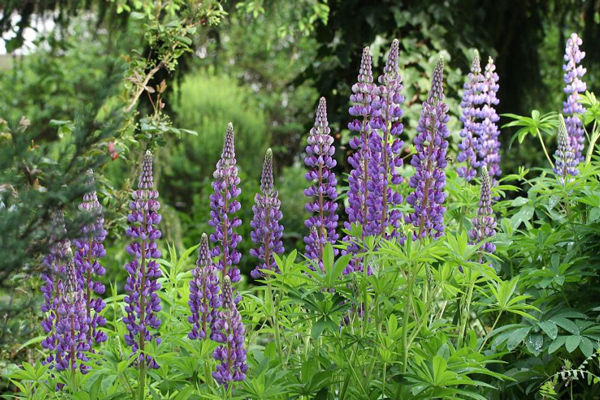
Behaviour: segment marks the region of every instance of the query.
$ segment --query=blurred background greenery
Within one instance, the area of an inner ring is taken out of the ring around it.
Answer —
[[[199,29],[190,46],[191,51],[178,58],[176,70],[160,70],[149,83],[155,86],[165,79],[164,110],[175,126],[198,133],[169,136],[157,153],[158,184],[164,206],[166,239],[180,249],[194,245],[207,227],[210,184],[228,121],[236,128],[236,153],[242,180],[242,221],[249,222],[264,152],[269,146],[273,149],[284,219],[286,249],[303,248],[305,211],[302,191],[306,186],[301,154],[319,96],[327,97],[330,123],[336,140],[339,175],[347,172],[349,90],[356,79],[362,47],[371,45],[376,75],[381,71],[388,46],[395,37],[401,40],[401,68],[405,89],[405,143],[412,139],[435,59],[441,54],[447,61],[446,76],[447,98],[452,115],[453,150],[457,146],[460,97],[472,49],[477,48],[484,58],[494,56],[500,78],[499,113],[529,114],[530,110],[560,111],[562,107],[562,57],[567,36],[573,31],[582,35],[588,90],[598,90],[600,50],[596,39],[600,33],[600,0],[531,0],[491,2],[482,0],[408,1],[312,0],[284,1],[266,0],[222,1],[224,16],[220,24]],[[59,121],[72,121],[87,113],[108,113],[122,91],[128,55],[150,53],[140,20],[124,6],[135,8],[142,0],[4,0],[0,18],[0,29],[6,54],[0,56],[0,117],[15,131],[24,116],[38,143],[60,143],[69,133]],[[107,275],[113,281],[123,277],[123,216],[127,198],[116,190],[130,187],[136,159],[125,142],[112,139],[110,131],[105,134],[102,148],[112,158],[100,167],[100,196],[107,214],[111,240],[108,244]],[[0,359],[10,359],[19,353],[19,340],[39,328],[33,319],[13,318],[15,306],[37,313],[39,297],[26,297],[20,305],[12,290],[0,291]],[[512,131],[502,130],[503,171],[510,173],[521,165],[532,166],[545,162],[541,150],[533,143],[508,147]],[[247,274],[255,265],[247,254],[251,245],[248,224],[242,226],[242,270]],[[27,289],[22,280],[29,275],[2,275],[5,287]],[[141,96],[138,115],[145,115],[152,109],[151,99]],[[93,117],[88,125],[77,125],[84,136],[95,129]]]

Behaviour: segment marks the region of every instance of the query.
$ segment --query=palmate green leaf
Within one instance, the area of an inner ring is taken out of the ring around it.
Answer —
[[[575,335],[571,335],[573,336],[568,336],[565,341],[565,347],[569,353],[572,353],[579,345],[581,341],[581,336]]]

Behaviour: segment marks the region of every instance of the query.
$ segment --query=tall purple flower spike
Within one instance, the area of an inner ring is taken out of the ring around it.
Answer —
[[[578,160],[576,159],[570,143],[565,121],[562,115],[560,115],[560,119],[558,133],[558,147],[554,154],[555,164],[554,172],[558,177],[560,182],[564,186],[566,182],[572,180],[572,178],[578,174]]]
[[[479,114],[481,121],[480,130],[481,128],[478,148],[480,165],[486,167],[491,178],[495,183],[497,177],[501,176],[500,161],[501,161],[499,136],[500,131],[497,125],[499,118],[495,108],[499,102],[497,96],[497,92],[499,87],[498,82],[499,78],[492,58],[489,57],[485,70],[483,78],[483,86],[480,103],[481,107]]]
[[[284,227],[279,223],[282,217],[280,209],[281,202],[278,197],[278,191],[274,188],[273,167],[273,158],[271,149],[268,149],[266,153],[261,178],[260,193],[256,194],[253,208],[254,216],[251,222],[251,238],[253,242],[257,247],[251,250],[250,254],[260,260],[260,264],[250,273],[255,280],[264,275],[261,270],[279,271],[278,270],[273,254],[281,255],[284,251],[282,240]]]
[[[212,257],[219,257],[217,267],[222,273],[221,280],[226,274],[230,277],[232,282],[238,282],[240,278],[240,272],[236,265],[240,262],[241,254],[236,248],[243,238],[235,231],[241,224],[241,220],[234,215],[242,207],[237,199],[242,192],[238,187],[240,181],[236,164],[233,125],[229,122],[226,134],[221,159],[217,162],[216,170],[213,175],[215,179],[212,184],[215,193],[210,196],[210,216],[209,225],[216,230],[210,235],[210,239],[214,246],[212,250]]]
[[[398,185],[403,181],[398,169],[404,164],[400,154],[404,142],[399,138],[403,131],[401,120],[403,113],[401,106],[405,100],[401,93],[403,87],[398,65],[399,47],[399,40],[393,40],[383,73],[378,79],[379,83],[374,92],[375,96],[372,102],[372,117],[370,123],[371,132],[369,141],[370,151],[370,158],[367,202],[368,206],[366,233],[370,235],[381,235],[387,238],[399,236],[399,229],[403,215],[397,208],[402,202],[402,197],[392,185]]]
[[[564,92],[568,95],[567,99],[563,104],[563,112],[565,116],[566,127],[570,142],[570,145],[578,162],[583,160],[583,151],[585,139],[584,130],[582,124],[581,117],[585,111],[583,105],[578,102],[581,93],[586,92],[586,84],[582,79],[586,72],[586,70],[583,66],[579,65],[585,56],[585,52],[580,51],[579,46],[582,46],[582,41],[576,33],[572,33],[570,37],[567,41],[564,58],[565,62],[563,66],[565,87]]]
[[[327,119],[326,102],[325,98],[321,98],[317,109],[314,127],[311,129],[306,152],[305,163],[309,170],[304,177],[313,184],[303,193],[310,199],[306,206],[306,210],[314,215],[304,222],[310,233],[304,239],[306,246],[306,255],[311,259],[321,264],[322,262],[324,248],[327,243],[335,243],[339,237],[336,231],[338,220],[336,213],[337,205],[335,201],[337,197],[336,185],[337,181],[332,169],[337,165],[333,157],[335,150]]]
[[[473,225],[473,229],[469,233],[469,238],[473,244],[477,244],[485,240],[494,236],[496,232],[496,220],[491,206],[492,202],[491,191],[491,181],[486,167],[482,167],[481,182],[481,188],[479,204],[476,216],[472,221]],[[491,254],[495,252],[496,247],[492,242],[485,242],[481,248],[484,252]]]
[[[131,211],[127,218],[130,226],[125,233],[133,240],[127,246],[126,251],[135,258],[126,264],[125,268],[129,275],[126,282],[125,289],[127,293],[124,299],[126,316],[122,319],[127,328],[125,339],[127,345],[131,346],[134,353],[138,353],[138,362],[145,363],[147,367],[155,369],[159,367],[155,360],[145,353],[146,342],[155,341],[158,345],[161,339],[151,332],[150,329],[157,330],[162,322],[156,317],[161,308],[161,303],[157,293],[161,286],[157,279],[162,275],[157,260],[162,253],[158,250],[156,240],[161,237],[161,232],[157,227],[161,220],[161,216],[158,212],[160,205],[158,200],[159,193],[154,189],[153,174],[153,157],[151,152],[147,151],[143,159],[142,170],[138,183],[138,189],[132,193],[132,200],[129,205]]]
[[[233,381],[243,381],[248,367],[246,361],[246,351],[244,347],[245,337],[245,328],[238,311],[233,296],[233,290],[229,276],[226,275],[223,281],[222,310],[217,313],[217,317],[213,327],[212,339],[221,344],[213,353],[213,357],[220,362],[215,371],[212,375],[218,383],[227,387]]]
[[[188,321],[192,324],[192,329],[188,335],[190,339],[206,339],[208,333],[208,329],[212,321],[212,317],[221,306],[220,292],[218,272],[210,256],[210,252],[208,238],[207,234],[202,234],[196,266],[192,273],[193,277],[189,284],[190,291],[190,295],[188,303],[191,311],[191,316],[188,317]]]
[[[91,326],[88,332],[88,339],[90,347],[94,343],[101,343],[107,340],[106,333],[98,329],[106,324],[106,319],[100,315],[106,304],[102,298],[94,298],[93,294],[102,295],[105,291],[105,287],[98,279],[105,274],[105,269],[100,263],[100,259],[105,256],[106,252],[102,243],[107,233],[104,227],[104,219],[102,213],[102,207],[98,201],[95,186],[93,172],[89,169],[87,182],[88,192],[83,195],[83,201],[79,206],[79,210],[93,220],[89,225],[83,227],[81,238],[74,240],[76,250],[74,261],[77,271],[78,282],[83,291],[84,296],[86,313],[91,322]]]
[[[466,181],[470,181],[475,178],[479,164],[477,158],[478,143],[477,143],[480,133],[480,126],[479,119],[480,108],[478,108],[479,99],[481,95],[483,76],[481,72],[479,53],[475,50],[473,53],[473,58],[470,72],[464,85],[464,90],[461,103],[462,115],[460,119],[463,125],[460,135],[463,141],[459,144],[459,153],[457,159],[458,162],[463,162],[466,164],[457,168],[457,172],[459,176],[465,178]]]
[[[372,63],[369,47],[364,47],[357,83],[352,86],[353,94],[349,97],[353,104],[349,110],[349,114],[355,119],[347,125],[349,130],[358,134],[349,140],[350,147],[355,151],[349,156],[348,161],[352,168],[348,178],[349,189],[348,194],[348,206],[345,210],[348,216],[348,220],[345,224],[346,229],[351,229],[351,225],[355,223],[362,223],[364,235],[364,229],[368,224],[368,200],[369,193],[368,186],[370,181],[369,176],[369,164],[371,153],[369,143],[369,137],[371,132],[370,123],[370,118],[373,112],[371,104],[374,98],[375,85],[373,84]],[[350,244],[354,253],[358,252],[358,246]],[[346,238],[347,242],[352,238]]]
[[[50,351],[44,363],[52,365],[61,361],[59,353],[55,353],[57,345],[57,334],[56,330],[60,317],[58,314],[58,309],[64,289],[64,282],[63,277],[66,271],[66,266],[68,259],[68,255],[71,245],[70,241],[66,236],[67,232],[64,222],[64,214],[62,210],[58,210],[54,215],[51,226],[50,241],[51,246],[50,251],[43,259],[44,269],[42,276],[44,283],[41,289],[44,299],[41,309],[46,315],[42,322],[42,326],[47,336],[41,343],[42,347]]]
[[[415,174],[409,179],[409,186],[415,190],[407,198],[407,203],[413,207],[414,212],[407,216],[407,222],[414,225],[413,240],[429,237],[436,239],[444,234],[444,215],[446,210],[443,206],[446,196],[444,189],[446,182],[445,168],[447,164],[446,155],[448,144],[447,138],[449,134],[447,124],[449,119],[448,112],[448,107],[443,101],[443,74],[444,64],[441,57],[434,70],[431,87],[428,99],[424,102],[417,128],[418,134],[414,141],[416,150],[416,154],[412,157],[411,164],[415,169]]]
[[[58,319],[56,330],[57,339],[56,352],[56,368],[58,371],[67,370],[75,370],[79,367],[80,370],[85,373],[90,368],[78,361],[87,361],[86,352],[90,351],[90,342],[88,338],[88,331],[90,330],[91,320],[86,310],[85,296],[79,284],[71,250],[69,248],[67,258],[67,262],[65,270],[65,282],[62,295],[60,299],[57,311]]]

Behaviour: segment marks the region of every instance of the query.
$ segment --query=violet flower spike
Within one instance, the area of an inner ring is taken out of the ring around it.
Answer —
[[[216,267],[221,271],[221,281],[227,274],[234,283],[240,281],[240,272],[236,265],[240,262],[241,254],[236,248],[242,239],[236,230],[241,224],[241,220],[234,215],[242,207],[237,199],[242,192],[238,187],[240,181],[236,164],[233,125],[229,122],[226,134],[221,158],[217,164],[212,185],[214,192],[210,197],[210,216],[209,225],[214,228],[214,232],[210,235],[210,240],[214,245],[211,252],[212,257],[220,257]]]
[[[436,239],[444,234],[444,215],[446,210],[443,204],[446,197],[444,190],[446,179],[445,169],[447,164],[446,157],[449,133],[447,125],[449,119],[448,112],[448,107],[443,101],[444,97],[443,88],[443,74],[444,64],[441,57],[434,70],[431,87],[428,98],[423,104],[417,129],[418,134],[414,140],[416,151],[411,160],[411,164],[415,169],[415,174],[409,179],[409,186],[415,190],[407,198],[407,203],[413,206],[414,212],[407,216],[407,223],[414,224],[413,240],[429,237]]]
[[[582,52],[578,47],[582,45],[582,41],[576,33],[572,33],[566,44],[564,59],[565,63],[563,66],[565,87],[564,92],[568,95],[567,100],[563,102],[563,113],[565,116],[566,129],[568,134],[571,148],[574,153],[575,159],[578,163],[584,159],[583,152],[585,140],[585,134],[581,118],[585,111],[584,106],[578,101],[581,96],[580,94],[586,91],[586,84],[582,79],[586,72],[586,70],[583,66],[579,65],[585,56],[585,52]]]
[[[80,371],[86,373],[90,368],[78,361],[87,361],[86,352],[90,351],[90,344],[87,333],[90,329],[91,321],[86,311],[84,294],[79,284],[71,250],[69,248],[67,258],[67,262],[65,270],[65,282],[57,311],[58,316],[58,320],[56,328],[57,342],[56,349],[56,368],[58,371],[67,370],[75,370],[79,367]]]
[[[207,235],[203,233],[201,239],[196,266],[192,272],[193,277],[189,284],[190,294],[188,304],[192,315],[188,317],[188,322],[192,323],[192,329],[188,335],[190,339],[198,339],[202,340],[207,338],[209,325],[211,324],[213,316],[221,306],[220,292],[218,272],[210,256],[209,244]]]
[[[157,280],[162,275],[157,259],[161,257],[161,252],[158,250],[156,240],[161,238],[161,232],[157,227],[161,220],[161,216],[158,212],[160,205],[158,199],[159,193],[154,189],[153,174],[153,157],[151,152],[147,151],[144,157],[137,190],[132,193],[133,200],[129,203],[130,213],[127,218],[130,225],[125,234],[133,240],[127,245],[126,251],[135,258],[126,264],[125,268],[129,275],[125,285],[126,295],[124,299],[126,316],[122,319],[127,328],[125,339],[127,345],[132,347],[133,353],[138,353],[138,362],[145,363],[148,368],[157,369],[158,365],[154,359],[145,353],[146,342],[155,341],[158,345],[161,341],[156,332],[152,333],[150,329],[157,330],[162,322],[156,317],[161,308],[161,303],[157,293],[162,286]]]
[[[486,167],[482,167],[481,188],[479,204],[476,217],[472,220],[473,228],[469,233],[469,238],[472,244],[477,244],[496,235],[496,220],[492,208],[491,185],[492,184]],[[486,253],[490,254],[494,253],[496,247],[492,242],[487,242],[482,245],[481,250]]]
[[[392,43],[384,69],[384,73],[378,78],[379,84],[374,92],[376,96],[372,103],[372,115],[370,126],[373,131],[370,136],[371,165],[368,171],[371,175],[369,189],[368,205],[370,214],[368,217],[367,234],[372,235],[381,234],[384,238],[399,237],[402,215],[398,207],[402,202],[402,197],[394,187],[402,182],[402,177],[399,173],[399,169],[404,164],[400,155],[404,142],[399,138],[403,131],[401,120],[403,113],[401,106],[405,100],[401,93],[403,87],[398,65],[399,47],[399,42],[396,38]]]
[[[473,58],[470,72],[464,85],[464,90],[460,106],[462,111],[462,116],[460,117],[463,127],[460,133],[462,141],[459,145],[459,153],[457,159],[458,162],[466,164],[457,168],[457,172],[459,176],[464,178],[468,182],[475,178],[479,164],[477,159],[478,139],[481,127],[478,118],[480,110],[477,106],[482,85],[483,77],[481,70],[479,54],[476,49],[473,53]]]
[[[42,312],[46,314],[41,324],[47,336],[41,343],[42,347],[49,351],[49,354],[43,363],[53,366],[54,362],[58,362],[61,360],[56,358],[55,352],[57,344],[57,337],[56,328],[60,318],[58,314],[58,309],[63,292],[64,284],[62,277],[66,270],[67,258],[71,245],[70,240],[66,237],[67,233],[64,221],[64,214],[61,209],[54,214],[50,229],[51,229],[49,242],[51,246],[50,251],[43,259],[44,269],[42,276],[44,283],[41,288],[41,292],[43,293],[44,301],[41,307]]]
[[[497,82],[499,78],[495,70],[495,66],[490,56],[484,72],[483,87],[481,96],[479,116],[481,120],[480,125],[480,134],[478,146],[478,154],[481,166],[487,167],[490,176],[495,184],[496,178],[501,175],[500,162],[501,161],[499,136],[500,131],[497,125],[499,117],[494,107],[500,102],[497,97],[497,93],[499,86]]]
[[[306,206],[306,210],[313,215],[305,221],[305,225],[309,229],[309,233],[304,239],[307,257],[319,263],[322,269],[322,261],[324,248],[327,243],[335,243],[339,237],[336,231],[338,220],[336,213],[337,205],[336,201],[337,195],[336,185],[337,181],[332,169],[337,165],[333,155],[335,150],[327,119],[326,100],[322,97],[317,108],[314,127],[311,129],[306,150],[305,163],[309,170],[304,177],[312,184],[304,193],[310,199]],[[335,254],[339,253],[336,248]]]
[[[562,115],[560,115],[558,134],[558,147],[554,154],[555,162],[554,172],[557,176],[562,186],[564,187],[566,183],[572,180],[578,173],[578,162],[572,149],[567,130],[566,123]]]
[[[81,238],[74,240],[76,251],[74,258],[79,284],[83,291],[86,313],[91,322],[91,327],[88,331],[88,340],[91,348],[92,342],[101,343],[107,340],[107,334],[98,329],[106,324],[106,319],[100,314],[105,307],[105,302],[101,297],[94,298],[92,294],[102,295],[105,291],[105,287],[98,279],[105,274],[105,269],[100,263],[100,259],[107,254],[102,243],[107,233],[104,227],[104,219],[102,213],[102,207],[99,202],[96,193],[93,172],[89,169],[87,186],[88,192],[84,194],[83,200],[78,209],[93,221],[83,228]]]
[[[213,357],[220,362],[215,371],[212,375],[218,383],[227,387],[233,381],[244,381],[248,367],[246,360],[246,351],[244,347],[245,339],[245,328],[233,297],[233,289],[229,276],[225,275],[223,282],[223,298],[222,310],[217,313],[217,317],[213,327],[214,331],[212,337],[213,340],[221,344],[213,353]]]
[[[264,274],[261,270],[267,270],[279,272],[273,254],[281,255],[284,251],[282,240],[284,227],[279,223],[283,215],[280,209],[281,203],[278,197],[278,191],[274,188],[273,167],[273,158],[271,149],[268,149],[266,153],[261,178],[260,193],[256,194],[253,209],[254,216],[250,224],[252,229],[251,236],[252,241],[257,247],[250,250],[250,254],[260,260],[260,264],[251,272],[251,276],[255,279],[261,278]]]

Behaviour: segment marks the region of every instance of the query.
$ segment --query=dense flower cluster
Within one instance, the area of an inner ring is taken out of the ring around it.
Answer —
[[[217,163],[216,170],[213,175],[215,179],[212,184],[215,193],[210,196],[210,216],[209,225],[215,229],[210,236],[211,242],[215,244],[212,250],[212,257],[219,257],[217,267],[222,273],[222,277],[228,275],[232,282],[238,282],[240,278],[240,271],[236,266],[241,258],[241,253],[236,249],[242,239],[235,229],[241,225],[241,220],[234,215],[242,207],[237,199],[242,192],[238,187],[240,181],[236,164],[233,125],[229,123],[226,133],[221,159]]]
[[[368,186],[372,180],[369,176],[369,162],[371,158],[371,153],[369,143],[369,138],[371,134],[370,117],[373,112],[371,106],[374,96],[375,85],[373,84],[372,63],[372,58],[369,53],[370,49],[366,47],[363,51],[357,83],[352,86],[353,94],[349,97],[353,104],[349,109],[349,114],[355,119],[347,125],[349,130],[358,134],[350,139],[349,144],[354,151],[347,160],[352,168],[348,178],[348,206],[345,210],[348,216],[348,220],[345,224],[346,229],[351,229],[351,224],[360,223],[363,227],[363,232],[369,221],[368,202],[369,190]],[[350,243],[351,251],[355,253],[358,251],[358,245]],[[352,238],[346,238],[349,243]]]
[[[448,112],[448,107],[443,101],[443,72],[444,64],[441,58],[435,68],[432,80],[432,85],[427,99],[423,105],[417,129],[418,134],[414,141],[416,152],[411,161],[411,165],[415,168],[415,174],[409,179],[409,186],[415,190],[407,198],[407,203],[414,207],[414,212],[407,216],[407,222],[414,224],[413,240],[429,237],[437,238],[443,234],[445,228],[444,221],[445,207],[443,206],[446,196],[444,189],[446,182],[445,168],[447,163],[446,154],[448,143],[447,138],[449,134],[447,124],[449,119]]]
[[[555,164],[554,171],[563,186],[570,179],[569,174],[571,177],[578,175],[578,170],[577,168],[578,162],[572,149],[567,130],[566,123],[562,115],[560,115],[558,135],[558,147],[554,154],[555,160]]]
[[[315,123],[310,132],[306,153],[305,163],[309,170],[306,174],[306,179],[313,184],[303,193],[310,199],[306,206],[306,210],[313,215],[304,223],[309,230],[309,234],[303,239],[306,245],[306,255],[311,259],[318,262],[322,262],[324,248],[327,243],[335,243],[339,237],[336,231],[338,223],[338,217],[336,213],[337,205],[335,201],[337,197],[336,178],[332,169],[337,165],[333,157],[335,150],[327,119],[326,102],[325,98],[321,98],[316,112]]]
[[[472,243],[476,244],[494,236],[496,232],[496,220],[491,206],[492,202],[491,191],[491,181],[486,167],[483,167],[481,177],[481,190],[480,194],[479,205],[476,216],[472,221],[473,228],[469,233],[469,237]],[[482,250],[487,253],[493,253],[497,247],[492,242],[487,242],[482,245]]]
[[[57,338],[56,347],[56,369],[60,371],[69,369],[74,370],[78,368],[78,361],[87,361],[86,352],[90,351],[91,346],[88,337],[88,333],[90,329],[91,321],[86,309],[85,297],[77,279],[77,272],[75,267],[71,250],[69,248],[65,272],[65,281],[64,288],[59,303],[57,311],[57,317],[56,334]],[[79,368],[82,372],[86,372],[90,368],[80,363]]]
[[[586,70],[583,66],[579,65],[585,56],[585,52],[582,52],[578,47],[582,45],[582,41],[575,32],[570,37],[567,41],[564,58],[565,63],[563,67],[564,72],[564,81],[566,85],[564,91],[568,95],[567,99],[563,104],[563,112],[565,116],[566,129],[569,137],[571,147],[574,153],[575,159],[578,162],[583,160],[582,152],[584,147],[585,137],[584,130],[582,125],[581,116],[585,111],[583,105],[578,102],[581,93],[586,92],[586,84],[582,79],[586,72]]]
[[[64,215],[61,209],[55,213],[52,223],[50,237],[51,248],[49,253],[43,259],[44,269],[42,273],[42,278],[44,283],[41,289],[44,299],[41,309],[46,315],[42,322],[42,326],[47,336],[41,343],[42,347],[51,351],[44,362],[53,365],[54,361],[60,361],[55,358],[54,350],[56,350],[57,343],[56,326],[59,320],[58,309],[61,297],[64,290],[64,283],[62,277],[65,273],[69,250],[71,245],[70,241],[66,236],[66,228],[64,222]]]
[[[499,102],[497,96],[497,92],[499,88],[498,82],[499,78],[492,58],[489,57],[485,70],[483,80],[483,87],[480,100],[481,108],[480,115],[481,121],[478,154],[481,166],[485,166],[488,170],[489,175],[493,178],[501,176],[500,162],[501,160],[500,153],[500,143],[498,138],[500,133],[497,123],[500,120],[495,108]]]
[[[402,197],[392,185],[398,185],[403,181],[398,169],[404,164],[400,154],[403,144],[399,137],[403,131],[401,120],[403,113],[401,108],[404,98],[401,94],[403,87],[398,65],[399,47],[399,40],[394,40],[390,49],[383,74],[378,79],[379,84],[374,91],[375,96],[371,103],[372,109],[372,115],[370,126],[373,131],[369,139],[370,155],[367,205],[368,211],[366,233],[370,235],[380,234],[384,237],[398,237],[402,214],[396,207],[402,203]]]
[[[145,364],[150,368],[158,368],[157,362],[144,352],[146,342],[154,340],[159,344],[161,339],[151,333],[149,328],[157,330],[161,323],[156,314],[161,310],[161,304],[157,292],[161,288],[161,284],[156,280],[162,275],[157,260],[161,255],[156,242],[161,236],[161,232],[157,227],[161,220],[161,215],[157,213],[161,206],[158,200],[159,193],[154,189],[152,155],[148,150],[144,157],[141,174],[138,183],[138,189],[133,192],[131,201],[129,206],[131,211],[127,218],[130,226],[125,233],[133,240],[125,250],[135,258],[126,264],[125,268],[129,274],[125,287],[127,294],[124,299],[126,316],[122,319],[127,327],[128,332],[125,336],[126,344],[131,346],[134,353],[139,351],[138,361]]]
[[[273,254],[281,255],[284,251],[282,240],[284,227],[279,223],[283,215],[280,209],[281,202],[278,197],[278,191],[274,188],[273,167],[273,158],[271,149],[268,149],[266,153],[261,178],[260,193],[256,194],[253,209],[254,216],[250,225],[252,229],[251,238],[257,248],[251,250],[250,254],[260,260],[260,264],[250,273],[255,280],[263,275],[262,270],[266,270],[277,271],[277,266]]]
[[[245,337],[245,328],[235,303],[233,295],[233,290],[229,276],[226,275],[223,280],[222,309],[216,315],[216,319],[213,325],[212,340],[222,344],[214,350],[213,357],[220,363],[212,374],[215,379],[219,383],[226,386],[233,381],[243,381],[248,367],[246,360],[246,351],[244,347]]]
[[[91,323],[87,338],[92,346],[92,340],[96,343],[104,342],[107,338],[106,334],[97,328],[104,326],[106,322],[105,318],[100,315],[105,306],[104,300],[99,297],[94,299],[93,294],[103,295],[105,287],[98,279],[105,274],[105,268],[101,265],[99,260],[105,256],[106,252],[102,243],[107,233],[104,227],[104,219],[102,213],[102,207],[99,202],[96,194],[93,173],[90,169],[88,173],[88,192],[84,194],[83,201],[79,206],[79,210],[93,222],[83,227],[81,238],[74,240],[76,251],[74,258],[77,274],[78,282],[83,291],[86,313]]]
[[[212,321],[213,316],[221,306],[220,290],[218,272],[210,256],[210,252],[207,234],[202,234],[196,266],[192,272],[193,278],[189,283],[190,295],[188,303],[191,313],[187,320],[192,324],[192,329],[188,335],[190,339],[206,339],[209,327]]]
[[[480,131],[480,125],[478,119],[480,110],[477,106],[482,85],[483,78],[481,71],[479,53],[474,51],[470,72],[464,85],[464,90],[460,106],[462,111],[462,116],[460,117],[463,127],[460,133],[462,141],[459,145],[459,153],[457,159],[458,162],[465,162],[466,166],[461,166],[457,168],[458,175],[470,181],[478,174],[476,169],[479,165],[477,159],[477,143]]]

